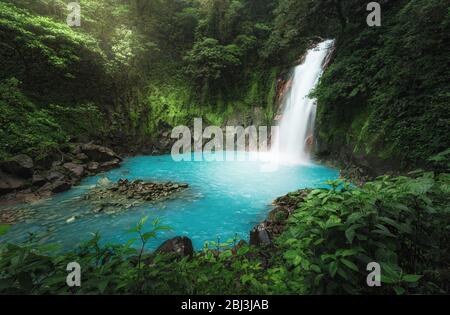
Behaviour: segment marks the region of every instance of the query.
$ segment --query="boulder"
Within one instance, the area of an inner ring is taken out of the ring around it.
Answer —
[[[94,172],[98,171],[99,167],[99,163],[97,162],[89,162],[87,165],[88,170],[92,172]]]
[[[176,237],[168,240],[161,244],[156,251],[156,253],[160,253],[173,254],[179,255],[183,257],[188,256],[193,256],[194,251],[193,249],[192,242],[188,237],[184,237],[178,236]]]
[[[98,166],[98,169],[102,171],[107,171],[113,169],[120,166],[120,161],[119,159],[115,159],[110,161],[102,163]]]
[[[79,178],[83,176],[85,171],[85,167],[82,165],[69,162],[64,164],[63,167],[68,170],[71,174],[72,175]]]
[[[72,185],[69,182],[61,180],[56,180],[52,185],[52,191],[53,193],[57,193],[66,191],[70,189]]]
[[[257,246],[263,245],[267,245],[271,244],[271,240],[270,239],[269,234],[264,223],[262,223],[253,228],[250,233],[250,245]]]
[[[79,153],[75,155],[75,159],[79,160],[80,161],[85,162],[89,160],[89,158],[86,154],[82,153]]]
[[[41,186],[45,184],[46,183],[46,179],[44,175],[37,173],[38,174],[34,174],[32,178],[32,185],[35,186]]]
[[[120,161],[121,159],[115,152],[108,148],[101,146],[93,144],[82,144],[80,150],[81,148],[82,154],[83,153],[88,156],[91,160],[99,162],[106,162],[110,161],[115,160],[115,159]]]
[[[46,177],[47,180],[50,181],[60,180],[64,178],[65,176],[62,172],[58,170],[53,169],[51,170],[50,170]]]
[[[49,182],[46,182],[44,185],[37,190],[37,194],[44,197],[49,196],[51,195],[53,187],[53,184]]]
[[[28,156],[24,154],[20,154],[12,158],[1,163],[0,168],[5,172],[17,176],[25,178],[29,178],[33,175],[33,171],[34,165],[33,160]]]
[[[25,189],[27,185],[26,181],[20,178],[4,173],[0,171],[0,194],[4,194],[15,190]]]

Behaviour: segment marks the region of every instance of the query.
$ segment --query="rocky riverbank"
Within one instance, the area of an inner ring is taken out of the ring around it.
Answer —
[[[275,207],[268,215],[266,220],[265,220],[253,228],[250,232],[250,245],[261,246],[270,245],[273,239],[281,234],[285,229],[289,216],[298,208],[300,203],[303,202],[311,191],[310,189],[303,189],[288,194],[284,196],[277,198],[273,203]]]
[[[249,244],[252,246],[258,247],[262,250],[258,252],[264,262],[265,266],[268,262],[267,258],[271,256],[271,248],[273,240],[278,236],[282,234],[286,227],[288,219],[306,198],[311,191],[311,189],[302,189],[278,198],[273,202],[274,208],[268,215],[266,220],[255,226],[250,232],[250,237]],[[177,236],[164,242],[155,252],[161,252],[174,254],[178,257],[189,256],[193,256],[192,242],[189,238]],[[243,246],[246,242],[242,240],[232,248],[232,253],[236,253],[239,248]]]
[[[125,179],[121,179],[116,183],[111,183],[106,179],[100,181],[98,185],[87,193],[83,198],[92,204],[92,211],[96,213],[104,212],[107,213],[115,213],[138,206],[146,202],[158,202],[172,198],[178,193],[188,188],[187,184],[181,184],[169,182],[165,183],[157,183],[145,182],[141,180],[131,181]]]
[[[35,163],[32,158],[24,154],[17,155],[8,160],[0,162],[0,203],[5,204],[34,201],[44,197],[48,197],[54,193],[63,192],[78,184],[82,178],[112,169],[120,166],[122,158],[109,148],[91,143],[82,144],[80,143],[74,143],[69,146],[66,152],[62,152],[59,160],[50,162],[48,166],[39,163]]]

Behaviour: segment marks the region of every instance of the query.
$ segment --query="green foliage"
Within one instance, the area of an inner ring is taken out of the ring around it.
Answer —
[[[241,53],[239,49],[236,45],[228,45],[226,46],[220,45],[218,41],[212,38],[206,38],[195,44],[193,48],[184,59],[188,62],[187,72],[196,80],[202,83],[207,87],[218,80],[224,78],[227,72],[238,66],[240,62],[239,58]]]
[[[360,294],[375,293],[445,293],[448,289],[447,269],[449,265],[448,229],[450,222],[448,183],[448,174],[439,174],[417,172],[413,178],[384,176],[359,188],[352,187],[347,183],[339,181],[331,182],[333,189],[320,189],[312,191],[304,203],[290,219],[290,227],[278,240],[288,271],[286,289],[301,293],[329,294],[334,293]],[[366,285],[367,272],[366,267],[369,262],[378,262],[381,266],[381,287],[371,288]],[[294,279],[301,279],[300,284]]]
[[[54,253],[55,248],[31,243],[19,246],[9,244],[0,246],[0,293],[63,294],[73,293],[82,294],[119,294],[142,293],[151,294],[204,293],[217,294],[245,292],[248,287],[258,285],[253,273],[262,269],[259,263],[249,261],[246,257],[251,249],[247,246],[243,246],[233,253],[229,247],[237,241],[232,239],[229,244],[222,244],[220,252],[206,248],[202,253],[198,253],[192,258],[179,258],[165,254],[144,254],[143,250],[148,240],[154,237],[158,231],[168,229],[157,222],[153,222],[151,230],[146,232],[144,228],[146,217],[128,232],[139,235],[124,245],[102,245],[98,234],[71,253],[63,253],[56,256],[47,253]],[[82,266],[82,285],[78,288],[70,288],[66,286],[66,265],[74,260]],[[138,240],[142,243],[137,250],[131,245]],[[239,291],[231,291],[236,289],[237,284]],[[212,286],[212,281],[217,284]]]
[[[449,126],[450,117],[448,88],[449,74],[442,65],[448,63],[449,34],[447,26],[449,23],[448,2],[434,1],[399,1],[394,7],[386,6],[383,12],[383,26],[371,29],[366,26],[350,25],[339,39],[333,62],[325,72],[316,93],[319,105],[317,124],[324,154],[339,152],[342,148],[357,155],[367,155],[378,158],[386,164],[391,163],[397,168],[408,169],[418,166],[426,166],[428,158],[448,148],[450,131]]]
[[[70,107],[50,104],[48,110],[49,111],[67,135],[76,140],[88,140],[106,134],[107,130],[105,116],[94,103],[87,103],[74,107]]]
[[[8,79],[14,77],[23,82],[23,88],[27,95],[43,103],[55,102],[72,103],[76,100],[98,99],[98,88],[104,80],[99,78],[104,75],[103,66],[105,57],[94,38],[84,33],[74,31],[63,21],[58,22],[51,18],[32,14],[28,11],[17,7],[11,4],[0,1],[0,34],[2,45],[0,52],[0,80]]]
[[[21,91],[19,87],[19,83],[17,79],[11,79],[0,82],[0,159],[6,159],[8,156],[20,153],[27,153],[41,158],[67,141],[67,136],[53,116],[46,110],[37,108]]]
[[[449,240],[450,214],[448,207],[450,199],[450,176],[446,173],[437,174],[418,171],[408,177],[394,177],[384,176],[359,188],[342,181],[329,182],[330,188],[313,190],[305,200],[299,200],[299,207],[290,218],[287,229],[276,239],[273,247],[267,249],[250,247],[244,244],[237,245],[237,239],[205,243],[203,251],[195,253],[193,257],[180,257],[172,255],[149,253],[144,250],[148,240],[156,236],[159,231],[168,229],[157,220],[147,229],[146,217],[128,232],[136,236],[123,245],[102,244],[98,234],[78,248],[70,252],[61,253],[51,246],[41,246],[37,240],[20,246],[8,244],[0,245],[0,293],[65,294],[70,293],[87,294],[329,294],[413,294],[448,293],[450,254]],[[68,288],[65,283],[66,265],[74,260],[82,266],[82,286],[78,288]],[[367,287],[367,263],[374,261],[381,265],[381,287]]]

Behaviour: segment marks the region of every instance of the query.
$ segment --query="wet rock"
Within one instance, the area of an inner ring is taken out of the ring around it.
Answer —
[[[160,183],[153,183],[143,182],[142,180],[130,181],[126,179],[121,179],[116,183],[111,183],[106,177],[99,180],[96,187],[83,197],[94,205],[93,212],[99,212],[103,211],[109,213],[113,213],[134,207],[146,202],[160,201],[169,198],[176,193],[188,188],[188,184]]]
[[[85,167],[82,165],[73,163],[69,162],[71,163],[66,163],[62,166],[66,169],[74,176],[79,178],[83,176],[85,171]]]
[[[267,245],[271,243],[271,240],[280,235],[284,230],[286,226],[287,220],[294,211],[299,208],[311,191],[310,189],[302,189],[278,198],[274,202],[275,208],[270,212],[266,220],[252,229],[250,233],[250,244],[256,246]]]
[[[193,256],[194,251],[193,249],[192,242],[188,237],[184,237],[178,236],[176,237],[168,240],[161,244],[155,252],[158,253],[174,254],[179,255],[183,257],[189,256]]]
[[[46,179],[49,181],[54,181],[63,179],[65,176],[61,171],[53,170],[52,170],[47,174]]]
[[[61,180],[57,180],[51,185],[52,189],[50,190],[54,193],[57,193],[66,191],[70,189],[72,185],[69,182]]]
[[[25,178],[30,178],[33,174],[33,170],[34,164],[32,159],[28,156],[24,154],[20,154],[6,161],[4,161],[0,164],[0,168],[5,172],[13,175]]]
[[[87,155],[91,160],[99,162],[106,162],[114,160],[119,160],[120,163],[121,159],[113,150],[112,150],[108,148],[101,146],[93,144],[83,144],[80,148],[82,152],[83,153]]]
[[[17,190],[23,189],[27,187],[27,182],[23,179],[4,173],[0,171],[0,194],[4,194]]]
[[[268,216],[268,220],[275,223],[280,223],[286,220],[290,214],[288,210],[284,208],[280,208],[278,207],[269,212]]]
[[[270,239],[269,234],[264,223],[261,223],[252,229],[250,233],[250,245],[257,246],[265,245],[269,245],[271,244],[271,240]]]
[[[115,168],[119,166],[120,164],[120,160],[118,159],[114,159],[114,160],[106,162],[99,164],[98,169],[102,171],[107,171]]]
[[[75,155],[75,159],[83,162],[87,162],[89,159],[89,157],[85,154],[83,153],[79,153]]]
[[[50,182],[46,182],[43,186],[38,189],[37,192],[40,195],[48,195],[52,190],[52,183]]]
[[[97,162],[89,162],[87,165],[88,170],[92,172],[94,172],[98,171],[99,167],[99,163]]]
[[[46,177],[42,174],[36,173],[38,174],[34,174],[32,178],[32,185],[35,186],[41,186],[45,184],[46,182]]]

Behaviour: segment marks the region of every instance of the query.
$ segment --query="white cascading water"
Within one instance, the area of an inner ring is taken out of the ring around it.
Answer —
[[[283,106],[284,109],[279,126],[278,132],[275,136],[271,151],[272,157],[281,162],[296,163],[309,163],[310,157],[310,148],[313,137],[314,123],[316,111],[316,100],[307,97],[316,85],[323,71],[323,65],[325,60],[333,45],[334,40],[326,40],[307,52],[304,62],[296,67],[292,78],[292,84],[285,98]]]

